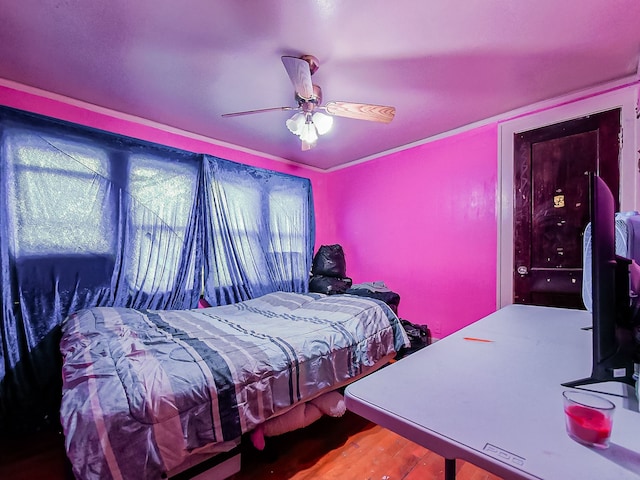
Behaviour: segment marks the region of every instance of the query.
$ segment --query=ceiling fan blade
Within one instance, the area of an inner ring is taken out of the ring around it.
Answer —
[[[356,119],[388,123],[392,121],[395,115],[395,107],[345,102],[329,102],[323,107],[328,114]]]
[[[275,111],[283,111],[298,110],[298,107],[274,107],[272,108],[261,109],[255,110],[245,111],[223,114],[220,116],[224,117],[231,117],[247,115]]]
[[[314,93],[311,78],[311,73],[309,65],[306,60],[300,58],[289,56],[282,56],[281,58],[285,68],[298,96],[308,101],[314,97]]]

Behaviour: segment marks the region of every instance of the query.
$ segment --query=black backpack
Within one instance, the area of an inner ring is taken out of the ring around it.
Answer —
[[[399,350],[397,357],[398,359],[413,353],[431,344],[431,333],[427,325],[414,324],[404,319],[400,319],[401,324],[408,336],[411,344],[410,347],[404,347]]]

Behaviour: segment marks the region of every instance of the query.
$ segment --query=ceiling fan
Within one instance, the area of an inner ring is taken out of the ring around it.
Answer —
[[[290,107],[286,106],[223,114],[222,117],[232,117],[274,111],[298,111],[291,118],[286,121],[286,125],[291,132],[299,136],[302,143],[302,150],[309,150],[315,146],[319,135],[323,135],[331,129],[333,121],[332,115],[356,119],[389,123],[395,116],[395,107],[357,103],[334,101],[322,105],[322,92],[320,87],[312,83],[311,77],[319,67],[318,59],[311,55],[304,55],[300,57],[282,56],[281,58],[288,75],[294,87],[297,107]]]

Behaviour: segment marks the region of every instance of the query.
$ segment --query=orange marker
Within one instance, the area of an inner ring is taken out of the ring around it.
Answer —
[[[463,337],[463,339],[469,341],[481,342],[490,343],[494,341],[492,340],[484,339],[480,338],[470,337]]]

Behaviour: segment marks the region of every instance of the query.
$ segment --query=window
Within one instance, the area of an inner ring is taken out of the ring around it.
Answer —
[[[207,233],[205,283],[204,290],[207,301],[214,305],[228,303],[255,297],[278,290],[299,292],[307,291],[310,266],[313,250],[313,213],[309,180],[210,157],[205,157],[208,161],[205,168],[208,180],[205,215],[205,229]]]
[[[149,293],[159,291],[170,291],[175,288],[184,251],[189,249],[187,231],[192,219],[197,189],[197,167],[193,165],[167,161],[166,158],[147,155],[132,155],[129,164],[128,186],[129,198],[129,213],[132,219],[133,228],[128,245],[130,259],[127,277],[135,289]],[[193,285],[195,277],[196,249],[192,247],[187,264],[187,285]],[[147,274],[155,271],[154,275]]]
[[[106,154],[99,149],[69,141],[60,140],[42,135],[34,136],[32,132],[9,128],[5,133],[6,158],[11,160],[8,170],[8,205],[13,212],[10,229],[20,240],[12,242],[15,256],[41,255],[45,252],[60,254],[103,254],[113,251],[113,217],[104,214],[104,205],[109,202],[109,184],[104,180],[108,175],[108,163]]]
[[[305,262],[308,246],[308,229],[305,224],[300,222],[309,217],[307,198],[296,191],[291,192],[285,187],[273,189],[268,197],[270,242],[271,247],[270,252],[273,257],[273,266],[279,270],[279,276],[283,278],[290,278],[297,272],[304,271],[308,266]]]

